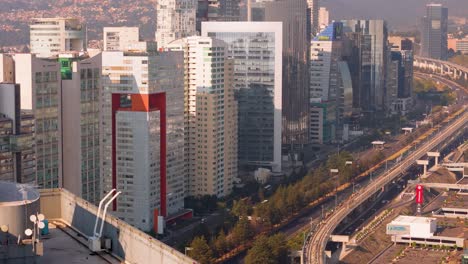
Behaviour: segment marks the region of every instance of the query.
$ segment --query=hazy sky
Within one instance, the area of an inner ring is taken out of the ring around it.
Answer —
[[[425,13],[425,5],[432,2],[445,4],[444,5],[449,8],[449,16],[468,17],[468,0],[445,0],[441,1],[419,0],[321,0],[323,5],[329,9],[330,13],[330,19],[363,18],[382,18],[388,21],[390,28],[400,29],[415,26],[418,21]]]

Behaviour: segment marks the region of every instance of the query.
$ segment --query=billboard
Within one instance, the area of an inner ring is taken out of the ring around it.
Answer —
[[[386,230],[386,234],[389,235],[409,235],[410,233],[410,226],[406,225],[399,225],[393,224],[389,223],[391,224],[387,224]]]
[[[417,205],[418,204],[422,204],[423,202],[423,186],[421,185],[417,185],[416,188],[416,197],[415,197]]]

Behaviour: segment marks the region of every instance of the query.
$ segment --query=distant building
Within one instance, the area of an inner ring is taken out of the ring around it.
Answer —
[[[100,107],[101,79],[101,53],[91,58],[87,54],[65,53],[59,55],[58,60],[60,64],[61,83],[62,93],[62,117],[63,157],[63,187],[80,197],[92,203],[96,204],[100,201],[101,193],[100,161],[99,112]]]
[[[341,130],[341,125],[344,121],[344,116],[351,116],[352,108],[352,84],[347,63],[342,60],[343,45],[342,41],[343,25],[341,22],[334,22],[321,32],[311,41],[309,69],[310,73],[310,138],[310,142],[320,144],[329,143],[337,139],[338,130]]]
[[[130,46],[139,41],[139,31],[138,27],[104,27],[103,32],[104,45],[103,50],[106,51],[119,51],[128,50]]]
[[[405,115],[410,109],[413,92],[413,50],[402,50],[400,51],[391,51],[391,58],[390,71],[387,82],[387,96],[386,98],[391,106],[390,111],[394,114],[400,114]]]
[[[171,50],[184,50],[185,64],[185,125],[184,132],[185,144],[186,188],[188,194],[193,196],[214,195],[218,197],[228,196],[232,191],[234,179],[237,175],[237,103],[234,97],[233,75],[234,71],[233,61],[227,59],[228,49],[223,41],[207,37],[189,37],[184,39],[176,40],[166,47]]]
[[[309,15],[310,31],[311,35],[314,36],[319,33],[321,24],[320,21],[320,11],[318,10],[323,9],[319,7],[319,0],[307,0],[308,12],[309,12],[308,17]],[[327,13],[327,20],[328,20],[328,11]],[[325,12],[321,14],[325,16]],[[328,25],[328,21],[327,21],[327,25]]]
[[[85,51],[87,46],[86,39],[86,26],[80,22],[78,18],[35,18],[30,25],[30,47],[31,53],[35,54],[39,57],[49,57],[57,54],[61,52],[74,51]]]
[[[106,193],[115,188],[123,193],[111,208],[121,219],[142,230],[158,230],[158,226],[164,224],[160,221],[160,216],[167,220],[183,210],[185,193],[184,178],[184,85],[183,52],[157,52],[153,50],[127,51],[105,51],[102,55],[102,92],[100,113],[101,127],[101,174],[103,178],[102,192]]]
[[[464,54],[468,54],[468,38],[463,38],[465,39],[460,39],[456,41],[456,47],[455,51]]]
[[[168,44],[174,40],[190,36],[196,36],[196,22],[197,0],[161,0],[156,3],[157,18],[156,27],[156,40],[158,48],[163,48]]]
[[[329,18],[329,12],[326,7],[320,7],[318,15],[319,17],[318,24],[319,22],[319,29],[320,31],[326,28],[329,24],[330,23]]]
[[[282,29],[281,22],[204,22],[202,26],[202,35],[222,40],[227,44],[228,52],[228,57],[234,59],[234,78],[233,83],[235,90],[235,97],[238,103],[238,152],[239,166],[252,171],[260,167],[268,168],[275,172],[281,172],[281,150],[282,84]]]
[[[36,160],[34,141],[34,118],[31,111],[20,111],[20,85],[12,83],[0,83],[0,181],[8,181],[20,183],[26,183],[35,185],[36,181]]]
[[[353,106],[365,112],[370,113],[377,111],[383,111],[388,107],[385,103],[386,91],[386,78],[388,63],[388,56],[390,48],[388,46],[388,33],[386,21],[381,20],[343,20],[345,34],[349,40],[347,40],[345,56],[350,68],[353,85]]]
[[[422,56],[436,59],[445,60],[447,59],[447,39],[448,17],[448,9],[440,4],[428,4],[426,7],[426,16],[422,19],[421,38],[421,54]]]

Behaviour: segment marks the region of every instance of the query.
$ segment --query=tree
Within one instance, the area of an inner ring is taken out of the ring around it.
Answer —
[[[204,237],[200,236],[201,237],[195,237],[192,241],[190,245],[191,250],[188,251],[188,255],[199,262],[201,264],[209,264],[214,262],[214,260],[213,253],[206,240]]]
[[[247,221],[247,217],[242,217],[237,223],[232,230],[233,242],[236,245],[238,245],[245,242],[251,238],[253,234],[253,231],[248,220]]]
[[[288,262],[288,248],[286,244],[286,237],[281,233],[268,237],[262,235],[257,238],[253,244],[252,248],[249,250],[245,260],[245,264],[276,264],[276,263],[280,264]]]
[[[232,209],[232,214],[240,218],[240,217],[247,216],[249,215],[251,210],[251,206],[247,200],[248,199],[243,199],[235,201],[234,201]]]
[[[245,263],[248,264],[273,264],[277,263],[275,260],[273,255],[271,254],[269,241],[268,238],[264,235],[262,235],[257,238],[253,244],[252,248],[249,250],[245,259]]]
[[[226,237],[225,233],[223,229],[221,229],[218,235],[213,244],[214,244],[214,249],[216,250],[217,254],[221,256],[225,252],[227,251],[229,247],[228,242],[226,239]]]

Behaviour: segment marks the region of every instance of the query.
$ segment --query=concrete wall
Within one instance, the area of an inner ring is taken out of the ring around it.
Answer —
[[[146,264],[155,263],[173,264],[192,263],[198,263],[183,254],[148,235],[132,227],[128,224],[108,214],[103,231],[103,237],[111,238],[112,242],[112,253],[130,263]],[[41,190],[40,204],[42,213],[46,215],[46,219],[58,219],[63,221],[87,236],[92,235],[97,211],[97,207],[63,189],[48,189],[46,190]]]

